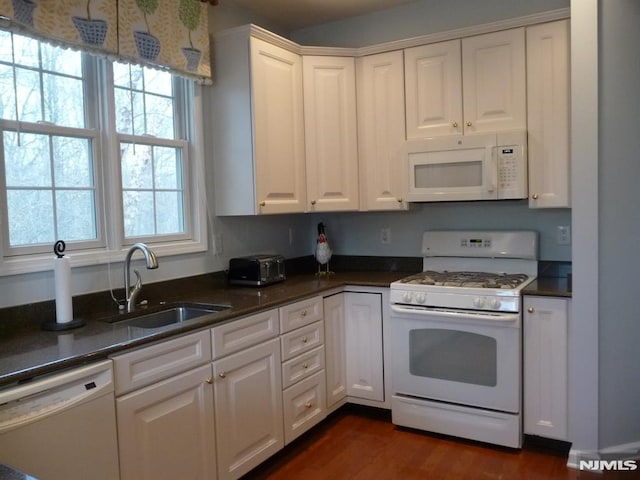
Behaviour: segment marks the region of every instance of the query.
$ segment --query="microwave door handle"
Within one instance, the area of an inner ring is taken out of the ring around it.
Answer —
[[[487,182],[487,188],[488,198],[492,198],[497,199],[498,197],[497,185],[498,181],[497,147],[493,146],[490,150],[490,157],[488,169]]]

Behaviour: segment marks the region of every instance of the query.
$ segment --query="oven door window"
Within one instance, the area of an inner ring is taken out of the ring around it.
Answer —
[[[409,367],[411,375],[419,377],[425,377],[491,387],[496,387],[498,374],[497,363],[497,343],[495,338],[471,332],[436,328],[426,328],[409,330]]]

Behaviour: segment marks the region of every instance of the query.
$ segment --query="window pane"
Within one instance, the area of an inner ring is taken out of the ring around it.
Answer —
[[[145,91],[171,97],[173,95],[172,90],[172,78],[171,74],[167,72],[149,68],[144,70],[144,83]]]
[[[90,190],[56,190],[56,210],[58,230],[57,238],[67,241],[95,239],[97,236],[95,217],[94,193]]]
[[[125,189],[153,189],[153,167],[152,148],[144,145],[137,145],[122,143],[121,148],[122,180],[122,187]]]
[[[17,145],[17,133],[4,131],[5,167],[6,183],[7,187],[51,187],[51,169],[48,136],[25,133],[20,133],[20,146]]]
[[[76,77],[82,77],[82,56],[81,52],[68,49],[64,49],[53,46],[46,43],[41,43],[42,68],[49,71]]]
[[[146,116],[146,133],[162,138],[175,138],[173,121],[174,117],[173,106],[173,99],[169,98],[146,94],[145,98]]]
[[[0,62],[13,63],[13,57],[12,46],[13,48],[11,33],[4,30],[0,30]]]
[[[133,134],[133,116],[131,110],[131,91],[119,88],[115,88],[114,92],[116,109],[115,115],[116,117],[116,130],[120,133],[129,134]]]
[[[37,68],[40,66],[39,57],[38,41],[24,36],[13,34],[14,46],[15,63],[19,65]]]
[[[15,116],[16,112],[15,108],[15,95],[13,79],[13,68],[10,66],[0,64],[0,118],[11,120],[16,120]]]
[[[179,192],[156,192],[156,216],[157,234],[164,234],[181,233],[184,231],[183,218],[183,213],[182,194]]]
[[[9,234],[10,246],[53,243],[55,241],[54,234],[53,206],[51,190],[7,190]]]
[[[178,157],[178,150],[174,148],[158,147],[154,148],[155,166],[154,172],[155,178],[155,186],[159,189],[182,189],[182,184],[181,171],[182,173],[181,163]]]
[[[39,75],[37,71],[29,70],[21,68],[15,68],[18,99],[17,97],[19,113],[19,120],[27,122],[37,122],[43,120],[41,104],[41,92]]]
[[[152,192],[128,191],[124,191],[123,196],[124,228],[126,237],[155,235],[154,220],[154,201]]]
[[[57,125],[80,128],[85,128],[84,107],[84,96],[82,79],[73,78],[48,74],[43,74],[43,87],[45,115],[44,119]]]
[[[83,139],[57,136],[52,138],[54,165],[55,181],[56,187],[77,187],[94,188],[92,164],[90,153],[91,143],[89,139]]]

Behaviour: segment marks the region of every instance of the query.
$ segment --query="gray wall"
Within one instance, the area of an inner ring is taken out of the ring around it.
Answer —
[[[421,0],[401,6],[319,26],[306,28],[292,32],[291,36],[294,41],[304,45],[359,47],[449,30],[551,10],[569,7],[569,0],[447,0]]]
[[[599,263],[600,315],[599,319],[600,393],[599,437],[601,447],[640,441],[640,319],[638,315],[638,273],[640,269],[640,190],[637,183],[640,178],[640,137],[636,132],[640,110],[640,97],[637,92],[640,81],[640,65],[631,46],[640,45],[640,3],[636,0],[607,0],[600,2],[599,103],[600,114],[599,151]]]

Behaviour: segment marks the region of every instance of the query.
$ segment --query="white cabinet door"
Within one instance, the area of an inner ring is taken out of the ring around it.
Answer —
[[[408,208],[408,204],[405,200],[407,185],[407,175],[406,162],[400,153],[405,141],[404,114],[404,93],[403,56],[401,50],[357,58],[358,148],[359,156],[360,210],[404,210]]]
[[[253,138],[255,146],[256,196],[260,213],[303,212],[305,207],[305,161],[303,101],[302,88],[302,62],[300,56],[256,38],[251,38],[251,56],[253,121],[254,127]]]
[[[324,298],[325,350],[326,360],[327,408],[330,409],[340,406],[346,400],[346,347],[345,324],[345,314],[344,293],[339,293]]]
[[[410,48],[404,51],[406,103],[406,139],[420,139],[435,136],[463,134],[462,85],[462,69],[460,40],[454,40]]]
[[[325,399],[325,372],[321,371],[287,388],[283,393],[284,415],[285,443],[287,444],[315,425],[316,425],[326,417]]]
[[[303,78],[305,130],[307,191],[308,211],[334,211],[357,210],[359,205],[356,103],[355,62],[353,57],[303,56]]]
[[[347,396],[383,402],[384,396],[383,347],[382,332],[382,295],[375,293],[345,292],[345,320]]]
[[[217,215],[248,215],[278,213],[303,212],[306,205],[303,96],[302,89],[302,61],[300,55],[251,36],[250,27],[227,31],[214,38],[215,84],[204,89],[205,95],[206,147],[210,148],[214,167],[214,188]]]
[[[120,479],[125,480],[148,480],[189,478],[214,479],[216,475],[213,405],[213,388],[207,381],[212,377],[210,364],[170,378],[116,399],[120,466]]]
[[[570,207],[570,74],[569,19],[527,27],[527,73],[529,192],[529,208]]]
[[[555,439],[567,440],[567,344],[568,310],[570,300],[562,298],[524,296],[524,433]]]
[[[525,28],[517,28],[462,39],[463,102],[464,116],[464,134],[471,134],[510,130],[526,130],[526,87],[525,54]]]
[[[221,480],[238,478],[281,449],[284,444],[280,344],[279,339],[274,339],[213,362],[216,432],[218,459],[218,478]]]

